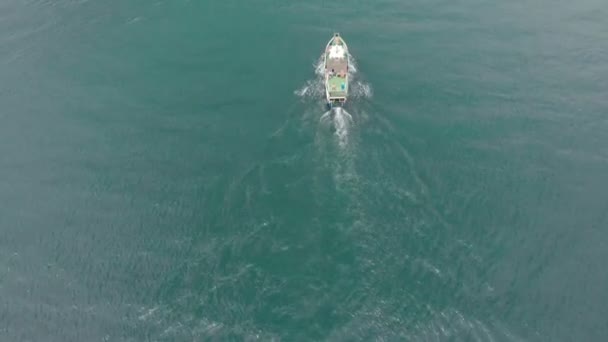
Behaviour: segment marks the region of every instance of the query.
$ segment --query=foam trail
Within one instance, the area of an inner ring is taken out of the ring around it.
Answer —
[[[340,107],[336,107],[335,109],[337,117],[338,116],[344,116],[348,121],[352,122],[353,120],[353,118],[351,114],[347,112],[344,108]]]
[[[348,57],[347,55],[349,66],[349,75],[353,75],[357,73],[357,67],[355,58],[349,53],[348,52]]]
[[[321,56],[317,61],[315,64],[315,74],[320,77],[322,78],[324,75],[324,62],[323,55],[321,55]]]
[[[336,107],[326,112],[320,117],[319,122],[325,125],[331,126],[334,134],[338,139],[338,143],[341,148],[343,148],[348,144],[348,140],[349,130],[353,121],[352,115],[345,110],[341,107]]]
[[[341,107],[334,108],[334,119],[333,121],[335,129],[335,133],[338,138],[339,147],[344,148],[348,143],[349,126],[352,122],[352,116]]]
[[[321,116],[320,121],[322,123],[327,123],[331,118],[332,110],[330,110],[326,112]]]

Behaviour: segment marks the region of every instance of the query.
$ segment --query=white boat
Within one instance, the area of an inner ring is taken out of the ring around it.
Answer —
[[[348,94],[348,73],[349,69],[348,52],[348,47],[338,32],[334,34],[334,35],[328,43],[324,55],[324,65],[326,98],[330,107],[336,106],[341,106],[346,102]]]

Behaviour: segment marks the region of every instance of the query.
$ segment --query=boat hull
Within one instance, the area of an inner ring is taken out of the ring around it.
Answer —
[[[327,45],[324,54],[324,70],[325,92],[327,102],[330,107],[337,106],[342,106],[346,102],[348,95],[349,68],[348,55],[348,47],[340,35],[336,32]]]

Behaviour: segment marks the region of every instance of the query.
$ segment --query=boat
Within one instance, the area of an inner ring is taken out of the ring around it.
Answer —
[[[335,33],[327,45],[323,55],[324,65],[324,76],[326,96],[329,107],[339,106],[343,106],[347,99],[348,93],[348,84],[349,78],[348,74],[349,68],[348,49],[346,44],[339,33]]]

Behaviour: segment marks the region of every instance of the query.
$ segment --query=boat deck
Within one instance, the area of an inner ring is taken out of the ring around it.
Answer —
[[[348,86],[347,82],[346,77],[335,76],[331,76],[328,80],[329,92],[329,96],[332,98],[341,98],[346,97],[348,90]]]
[[[347,69],[348,63],[346,59],[337,59],[329,58],[327,55],[326,59],[327,57],[326,63],[327,71],[331,71],[333,69],[336,74],[345,74],[349,71]]]

